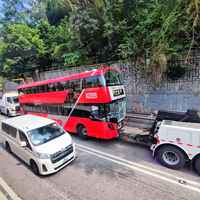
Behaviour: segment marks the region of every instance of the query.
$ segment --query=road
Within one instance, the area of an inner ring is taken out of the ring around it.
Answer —
[[[76,144],[78,158],[76,160],[56,174],[43,177],[38,177],[33,174],[30,169],[17,158],[9,154],[0,145],[0,175],[22,199],[27,200],[134,200],[159,200],[163,199],[168,200],[199,200],[200,196],[200,177],[195,174],[188,166],[180,171],[170,170],[160,165],[152,158],[151,153],[146,147],[121,142],[117,140],[106,141],[91,139],[85,141],[75,136],[72,137]],[[0,116],[1,121],[4,117]]]

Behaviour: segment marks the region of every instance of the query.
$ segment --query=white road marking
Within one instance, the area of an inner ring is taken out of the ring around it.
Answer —
[[[159,170],[158,170],[136,163],[130,161],[107,153],[78,144],[76,144],[77,148],[78,149],[85,152],[96,156],[103,159],[108,160],[115,163],[123,166],[140,172],[154,177],[179,186],[184,188],[192,190],[197,192],[200,193],[200,184],[196,182],[184,179],[180,177],[177,177],[172,174],[166,173]],[[181,184],[182,181],[186,182],[186,184]]]
[[[200,189],[200,184],[197,182],[196,182],[182,178],[182,177],[175,176],[172,174],[167,173],[157,169],[149,167],[148,166],[136,163],[133,162],[128,160],[111,154],[105,153],[105,152],[94,149],[87,146],[84,146],[80,144],[76,144],[76,146],[78,146],[94,152],[110,157],[127,163],[138,167],[141,168],[152,171],[153,172],[161,174],[165,176],[167,176],[171,178],[179,180],[183,180],[190,184],[198,186]]]
[[[16,200],[21,200],[21,198],[12,190],[10,186],[8,186],[8,185],[0,176],[0,184],[1,186],[11,198],[11,199]]]

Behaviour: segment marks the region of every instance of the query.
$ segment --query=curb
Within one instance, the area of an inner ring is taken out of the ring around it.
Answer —
[[[22,200],[8,185],[0,176],[0,193],[2,193],[5,197],[7,200]]]

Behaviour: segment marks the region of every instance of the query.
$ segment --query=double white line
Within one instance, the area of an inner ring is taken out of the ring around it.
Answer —
[[[192,190],[196,192],[200,193],[200,183],[188,180],[187,180],[181,177],[175,176],[172,174],[167,173],[141,164],[135,163],[130,161],[111,154],[106,153],[102,151],[101,151],[85,146],[76,143],[76,146],[78,150],[91,154],[102,159],[104,159],[112,162],[130,169],[153,177],[167,182],[171,184],[174,184],[187,189]]]

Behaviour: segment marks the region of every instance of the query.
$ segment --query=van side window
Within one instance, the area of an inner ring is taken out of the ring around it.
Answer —
[[[11,126],[9,126],[8,130],[8,134],[12,136],[14,139],[15,137],[16,139],[17,129]]]
[[[2,130],[5,132],[9,135],[13,137],[14,138],[16,138],[17,130],[17,129],[7,124],[3,123],[2,124]]]
[[[20,141],[22,142],[22,141],[26,142],[27,146],[30,150],[32,150],[28,140],[25,134],[20,130],[18,130],[19,134]]]
[[[2,124],[2,130],[5,132],[7,132],[7,128],[8,130],[7,124],[3,123]]]

